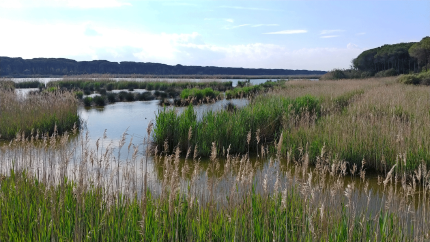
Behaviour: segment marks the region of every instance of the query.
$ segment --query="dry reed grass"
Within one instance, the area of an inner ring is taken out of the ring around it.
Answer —
[[[77,113],[78,103],[73,93],[65,92],[51,92],[37,93],[25,96],[17,94],[12,90],[5,90],[0,89],[0,132],[1,138],[10,140],[18,134],[24,132],[27,136],[31,133],[53,133],[56,125],[57,131],[61,133],[67,130],[71,130],[75,124],[79,126],[79,118]]]
[[[287,83],[288,87],[279,91],[276,95],[299,96],[306,94],[323,98],[323,117],[310,123],[301,121],[292,123],[291,119],[286,121],[284,127],[288,135],[284,135],[286,148],[308,147],[308,150],[314,158],[324,145],[328,151],[348,161],[359,165],[362,159],[366,160],[369,167],[381,171],[387,172],[396,162],[399,154],[405,157],[405,162],[399,163],[397,168],[403,171],[410,171],[416,169],[423,161],[430,162],[430,105],[428,101],[430,97],[430,88],[426,87],[409,86],[397,84],[393,78],[383,78],[379,79],[335,81],[330,81],[313,84],[300,82],[294,83]],[[336,106],[343,94],[356,90],[361,91],[349,102],[345,109],[337,110]]]
[[[68,133],[58,138],[55,132],[52,136],[30,137],[18,136],[10,145],[2,147],[0,154],[2,179],[1,188],[1,240],[10,240],[19,236],[32,240],[36,238],[54,239],[98,241],[103,240],[182,240],[223,241],[227,240],[248,241],[355,241],[359,240],[386,241],[420,241],[430,239],[428,232],[430,218],[428,193],[430,173],[424,163],[411,175],[399,172],[394,167],[380,181],[376,187],[370,187],[365,168],[365,161],[359,166],[348,168],[347,162],[329,154],[324,147],[316,158],[316,166],[311,168],[309,154],[302,149],[298,160],[288,153],[287,160],[281,162],[282,138],[278,143],[278,155],[276,159],[261,155],[261,159],[256,163],[251,162],[248,154],[241,156],[232,156],[228,149],[222,154],[218,153],[213,143],[210,161],[206,166],[196,157],[181,165],[179,148],[172,155],[162,154],[151,159],[149,147],[149,143],[143,143],[146,152],[142,155],[133,143],[125,144],[125,136],[115,145],[104,146],[105,136],[96,141],[96,148],[90,149],[88,136],[69,143]],[[34,178],[44,184],[37,196],[28,194],[25,184]],[[162,177],[155,177],[149,166],[162,166]],[[25,195],[21,200],[17,199],[19,190]],[[27,175],[24,181],[19,175],[24,171]],[[30,198],[36,196],[39,204]],[[20,220],[16,220],[18,213],[22,214]],[[348,179],[360,175],[360,179]],[[152,126],[147,129],[149,137]],[[220,158],[226,159],[224,163],[220,163]],[[194,135],[191,129],[189,137]],[[285,173],[281,167],[287,168]],[[31,226],[33,220],[38,221]],[[120,152],[126,150],[126,154]]]

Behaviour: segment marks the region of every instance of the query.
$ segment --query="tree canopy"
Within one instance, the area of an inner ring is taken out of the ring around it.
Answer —
[[[363,52],[356,58],[352,62],[354,69],[362,71],[366,71],[375,74],[375,73],[392,69],[398,74],[403,74],[413,72],[418,72],[423,68],[427,68],[430,56],[430,37],[424,37],[420,42],[400,43],[399,44],[385,45],[372,49],[367,50]]]

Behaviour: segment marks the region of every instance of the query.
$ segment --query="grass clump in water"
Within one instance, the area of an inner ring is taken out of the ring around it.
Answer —
[[[36,93],[25,97],[18,95],[11,91],[0,90],[0,134],[2,139],[12,139],[18,134],[22,134],[29,135],[31,132],[50,133],[54,132],[55,128],[61,133],[72,129],[76,123],[79,126],[80,121],[77,112],[78,102],[73,92],[52,92]]]
[[[189,145],[197,145],[197,150],[199,155],[209,157],[211,150],[212,141],[214,141],[219,152],[230,147],[232,153],[244,153],[248,151],[253,152],[257,151],[262,142],[270,142],[276,139],[282,130],[282,125],[283,119],[287,118],[290,114],[299,116],[309,113],[320,116],[320,100],[310,96],[305,96],[296,99],[282,98],[260,97],[253,101],[250,105],[240,109],[233,113],[226,110],[215,112],[209,111],[203,114],[201,120],[197,120],[197,116],[194,112],[193,106],[189,106],[183,113],[177,115],[175,110],[166,110],[159,112],[156,118],[156,126],[154,130],[154,143],[159,147],[163,147],[165,141],[169,142],[169,146],[173,147],[178,144],[182,151],[185,153]],[[188,133],[191,128],[193,135],[188,141]],[[251,135],[247,144],[242,141],[247,139],[248,135]],[[258,130],[258,139],[256,134]]]

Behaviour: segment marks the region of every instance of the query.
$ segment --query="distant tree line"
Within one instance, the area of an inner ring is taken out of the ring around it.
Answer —
[[[367,50],[363,52],[356,58],[352,60],[353,69],[364,72],[368,72],[371,77],[379,72],[383,72],[387,73],[388,69],[390,75],[397,74],[406,74],[419,72],[423,69],[427,70],[429,68],[430,58],[430,37],[424,37],[420,42],[400,43],[398,44],[386,45],[376,48]]]
[[[105,60],[83,61],[78,61],[62,58],[40,58],[28,59],[4,57],[0,57],[0,76],[58,76],[71,75],[94,74],[132,74],[155,75],[321,75],[327,73],[323,71],[295,70],[281,69],[262,69],[240,68],[225,67],[203,66],[184,66],[179,64],[174,66],[157,63],[131,62],[127,61],[123,62],[110,62]]]

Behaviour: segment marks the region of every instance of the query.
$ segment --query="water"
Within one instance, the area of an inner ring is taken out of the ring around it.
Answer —
[[[233,87],[237,87],[238,81],[245,81],[249,79],[196,79],[190,79],[168,78],[108,78],[108,79],[118,81],[166,81],[170,82],[183,81],[197,82],[206,81],[217,81],[224,82],[231,81],[233,86]],[[47,84],[48,82],[61,80],[64,78],[14,78],[11,80],[15,82],[34,81],[39,81],[39,82]],[[261,84],[267,81],[276,81],[280,79],[276,79],[272,78],[273,79],[250,79],[249,78],[251,85],[256,85]],[[95,80],[100,79],[98,78],[84,78],[87,79],[91,79]],[[313,81],[318,81],[318,79],[310,79]],[[101,79],[106,80],[106,78],[99,78]],[[290,80],[294,80],[296,79],[292,79]]]
[[[83,132],[88,132],[89,138],[94,141],[104,136],[105,130],[107,135],[114,143],[119,141],[124,133],[125,131],[128,137],[127,141],[133,136],[133,142],[141,144],[146,137],[147,140],[146,129],[151,121],[155,125],[156,114],[165,108],[158,105],[159,101],[157,99],[152,101],[120,102],[108,105],[104,107],[80,107],[78,111],[80,116],[84,122],[84,128]],[[199,105],[194,107],[198,118],[201,118],[204,112],[210,110],[215,111],[223,109],[227,103],[231,102],[238,107],[242,107],[248,104],[248,99],[233,99],[231,100],[222,100],[213,104],[207,104]],[[166,107],[166,109],[175,109],[179,114],[187,107]]]

